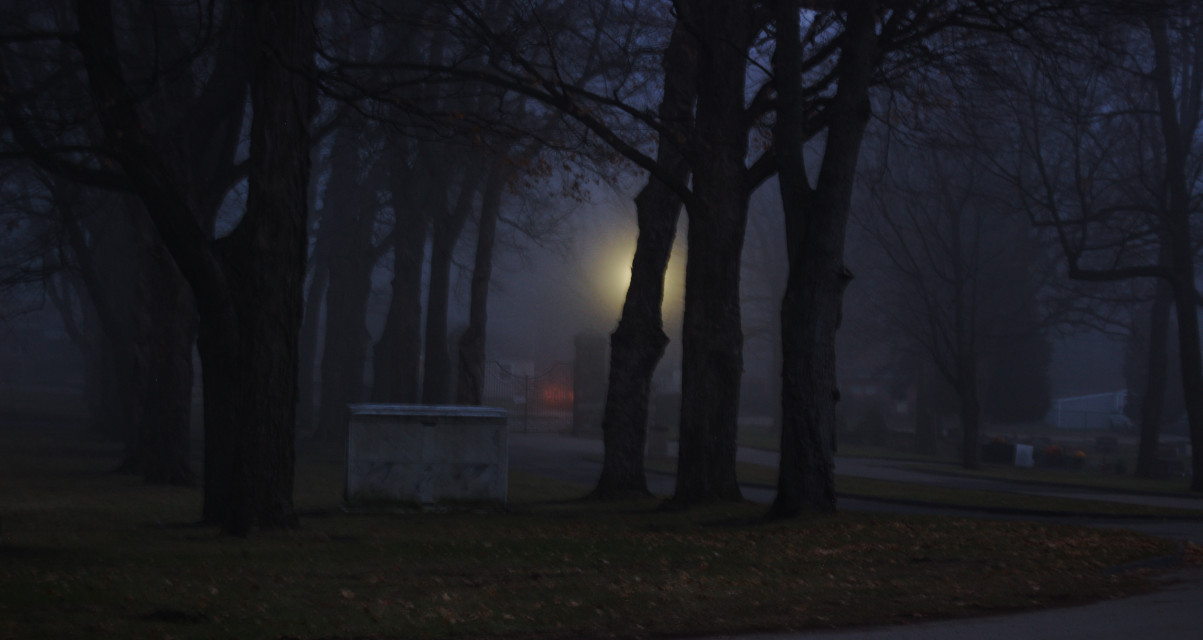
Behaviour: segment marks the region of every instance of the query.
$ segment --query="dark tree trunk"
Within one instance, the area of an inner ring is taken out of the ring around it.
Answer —
[[[1158,281],[1150,312],[1146,377],[1140,403],[1140,434],[1135,475],[1139,477],[1152,478],[1157,474],[1157,452],[1166,394],[1169,361],[1168,354],[1168,341],[1170,313],[1174,295],[1173,289],[1167,281]]]
[[[230,518],[235,498],[234,460],[240,446],[237,430],[241,420],[237,399],[239,392],[239,364],[236,351],[230,351],[231,342],[236,344],[236,335],[229,328],[233,318],[232,312],[226,322],[220,318],[202,317],[198,332],[197,347],[201,365],[201,375],[204,392],[202,398],[204,418],[204,442],[202,522],[221,525]]]
[[[509,158],[499,157],[494,162],[483,189],[470,294],[469,324],[460,338],[458,348],[458,369],[456,391],[456,403],[463,405],[481,405],[483,400],[484,377],[487,331],[487,306],[497,225],[503,192],[510,172]]]
[[[593,495],[604,500],[649,494],[644,467],[644,458],[652,377],[668,343],[668,338],[663,329],[662,310],[665,271],[670,257],[681,207],[681,199],[671,188],[656,178],[651,178],[635,199],[639,233],[631,273],[631,278],[618,327],[611,333],[609,378],[602,424],[604,447],[603,468]],[[661,120],[674,126],[680,137],[660,136],[656,161],[683,183],[688,179],[689,171],[679,147],[691,128],[694,103],[696,99],[696,44],[683,25],[678,25],[674,30],[664,57],[664,92],[659,111]]]
[[[155,290],[150,341],[152,357],[139,441],[138,469],[147,482],[188,486],[193,480],[190,458],[191,444],[191,415],[193,380],[193,347],[196,341],[198,320],[190,291],[170,260],[165,248],[159,246],[155,261],[161,269],[153,276]]]
[[[1184,136],[1184,124],[1179,118],[1188,117],[1186,109],[1180,110],[1175,95],[1175,81],[1172,69],[1174,53],[1169,42],[1165,15],[1155,11],[1148,18],[1154,54],[1154,68],[1151,74],[1158,102],[1158,112],[1165,151],[1166,199],[1174,303],[1177,313],[1181,374],[1191,443],[1193,448],[1191,491],[1203,491],[1203,456],[1196,453],[1203,449],[1203,355],[1200,342],[1197,303],[1200,297],[1197,289],[1191,228],[1191,197],[1188,179],[1187,144],[1190,138]],[[1186,127],[1193,128],[1196,121],[1187,121]],[[1196,69],[1196,74],[1203,74],[1203,70]]]
[[[250,46],[251,98],[254,111],[250,134],[247,210],[241,223],[228,238],[231,292],[238,317],[238,342],[230,346],[239,362],[237,406],[239,448],[234,459],[234,501],[223,526],[230,533],[244,534],[252,528],[275,528],[296,526],[292,497],[294,479],[297,348],[302,311],[307,237],[307,191],[310,163],[309,125],[315,93],[308,70],[312,69],[314,46],[313,2],[306,0],[247,0],[239,7],[245,12]]]
[[[322,225],[329,225],[330,252],[328,259],[329,283],[325,338],[321,368],[321,395],[318,427],[315,437],[330,442],[344,441],[349,417],[349,403],[362,401],[364,393],[364,370],[370,337],[366,324],[367,309],[371,291],[371,275],[377,261],[372,236],[376,215],[376,189],[383,176],[384,163],[378,160],[361,183],[357,179],[360,172],[356,141],[352,138],[345,141],[345,157],[335,161],[335,171],[328,189]]]
[[[323,243],[319,240],[312,256],[312,275],[305,299],[305,308],[299,342],[298,422],[297,427],[299,434],[306,435],[312,432],[315,427],[315,414],[316,378],[318,363],[318,345],[320,338],[320,329],[323,325],[322,314],[327,292],[329,277]]]
[[[412,194],[416,189],[411,178],[413,174],[406,166],[404,154],[399,153],[393,159],[390,186],[396,225],[393,234],[393,274],[390,304],[381,337],[375,346],[373,360],[374,374],[371,398],[373,402],[415,403],[419,400],[421,351],[422,345],[421,327],[422,311],[422,268],[425,258],[425,248],[429,224],[428,212],[421,206],[411,206]]]
[[[750,188],[746,162],[748,147],[745,123],[746,53],[754,35],[753,12],[742,2],[695,2],[681,9],[682,18],[698,40],[698,90],[695,134],[690,152],[693,180],[693,197],[688,203],[689,223],[687,237],[691,257],[686,266],[686,293],[682,340],[682,400],[676,489],[672,501],[678,504],[740,500],[742,496],[736,473],[736,438],[742,365],[742,336],[739,293],[740,264]]]
[[[96,397],[90,402],[93,428],[98,434],[126,444],[127,453],[137,450],[145,395],[145,362],[149,329],[146,317],[151,313],[145,283],[149,272],[147,248],[137,231],[139,202],[126,198],[127,209],[112,219],[112,224],[100,225],[85,231],[84,221],[77,216],[71,203],[62,198],[56,204],[64,217],[66,235],[76,257],[79,273],[100,329],[100,337],[93,341],[93,362],[88,371],[97,378],[88,383]],[[138,467],[122,464],[118,471],[137,474]]]
[[[976,371],[976,358],[969,357],[959,366],[961,370],[957,386],[957,390],[962,437],[962,466],[966,469],[975,469],[979,467],[980,451],[980,428],[981,414]]]
[[[314,41],[312,4],[309,0],[246,2],[236,8],[245,19],[254,117],[251,123],[247,212],[235,230],[219,243],[211,244],[203,221],[177,166],[173,167],[149,139],[120,66],[110,1],[79,0],[76,4],[80,28],[77,39],[106,139],[129,181],[143,201],[166,247],[193,288],[201,318],[199,345],[204,366],[206,422],[205,519],[221,522],[228,533],[244,533],[253,527],[286,527],[295,524],[292,501],[297,370],[296,353],[301,311],[306,241],[306,201],[309,164],[309,119],[314,99],[311,77]]]
[[[1201,359],[1197,301],[1198,295],[1194,285],[1194,271],[1189,250],[1184,247],[1187,252],[1181,260],[1183,264],[1176,284],[1175,305],[1179,330],[1179,354],[1181,365],[1183,389],[1189,428],[1189,433],[1193,451],[1198,452],[1203,441],[1203,357]],[[1203,456],[1196,453],[1191,458],[1192,470],[1191,491],[1203,492]],[[1189,239],[1182,243],[1189,244]]]
[[[916,453],[927,455],[935,454],[936,449],[937,417],[934,404],[931,378],[927,372],[922,372],[917,375],[916,382],[915,425],[914,449]]]
[[[190,293],[163,246],[152,237],[153,246],[147,247],[144,276],[148,298],[139,304],[145,311],[135,326],[141,337],[132,347],[139,354],[136,358],[143,373],[139,374],[137,438],[121,468],[126,471],[141,474],[148,483],[186,485],[193,481],[190,459],[191,406],[193,381],[192,349],[196,339],[197,319]]]
[[[424,355],[424,371],[421,396],[423,404],[433,405],[446,404],[451,400],[451,361],[448,346],[448,310],[452,260],[455,247],[474,200],[479,174],[475,167],[467,167],[463,173],[455,206],[449,210],[446,205],[446,190],[442,192],[442,200],[436,210],[430,267],[430,278],[427,296],[427,310]]]
[[[307,238],[307,192],[310,156],[309,120],[313,103],[313,90],[307,70],[313,66],[313,3],[303,0],[299,2],[247,2],[239,7],[245,20],[250,61],[250,93],[254,114],[251,126],[247,206],[243,219],[230,235],[214,244],[211,255],[218,271],[214,278],[203,252],[182,241],[174,256],[197,259],[196,272],[187,271],[204,309],[198,345],[203,365],[206,446],[204,520],[221,524],[226,532],[245,536],[252,528],[291,528],[297,523],[291,496],[294,478],[297,389],[297,352],[302,310]],[[179,233],[182,219],[160,227]]]
[[[811,188],[803,155],[805,131],[796,4],[781,1],[776,8],[779,53],[774,57],[778,76],[779,113],[773,150],[777,154],[788,247],[789,273],[781,309],[782,339],[782,405],[783,421],[777,495],[769,514],[779,518],[805,513],[830,513],[836,509],[833,460],[837,402],[839,395],[835,373],[835,336],[841,320],[843,293],[852,275],[843,262],[845,235],[861,141],[870,115],[868,89],[875,52],[875,24],[871,2],[850,2],[837,69],[838,89],[828,109],[832,110],[817,188]]]
[[[954,339],[956,347],[951,369],[953,375],[947,379],[957,393],[962,441],[961,446],[961,462],[964,469],[975,469],[979,467],[979,443],[981,414],[978,379],[979,363],[974,342],[974,336],[969,326],[975,313],[968,299],[970,298],[960,255],[960,218],[955,218],[954,223],[954,268],[953,281],[955,289],[953,300],[955,318]]]
[[[79,272],[102,329],[103,338],[97,341],[101,360],[90,367],[90,374],[101,378],[88,383],[103,396],[95,401],[97,415],[111,436],[117,436],[127,444],[126,456],[117,471],[141,475],[147,483],[185,485],[191,483],[190,440],[192,384],[192,349],[196,332],[196,315],[191,294],[150,222],[142,215],[140,202],[133,198],[123,198],[128,209],[120,216],[111,218],[103,234],[94,232],[90,247],[80,221],[74,214],[72,202],[59,201],[69,242],[77,258]]]

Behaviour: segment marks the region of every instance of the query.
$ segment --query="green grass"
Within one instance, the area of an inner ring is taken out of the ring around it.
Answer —
[[[305,458],[298,467],[297,504],[303,513],[301,529],[236,539],[190,523],[200,511],[198,489],[147,486],[135,478],[110,474],[118,448],[58,431],[0,430],[0,638],[300,638],[583,637],[671,635],[877,624],[1067,604],[1141,592],[1153,584],[1145,571],[1106,575],[1103,568],[1173,551],[1166,541],[1123,531],[964,519],[843,514],[828,518],[769,523],[759,520],[760,505],[728,505],[677,512],[658,511],[656,499],[607,505],[566,501],[587,489],[518,473],[511,475],[511,508],[505,513],[346,514],[339,510],[343,475],[337,463]]]

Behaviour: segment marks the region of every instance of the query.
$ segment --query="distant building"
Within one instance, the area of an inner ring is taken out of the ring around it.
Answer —
[[[1046,417],[1047,423],[1061,429],[1103,429],[1120,428],[1131,424],[1124,414],[1128,391],[1124,389],[1115,391],[1054,399],[1050,410]]]

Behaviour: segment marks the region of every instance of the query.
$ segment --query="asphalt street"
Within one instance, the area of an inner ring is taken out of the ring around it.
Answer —
[[[741,640],[993,640],[1129,640],[1151,638],[1162,640],[1198,640],[1203,637],[1203,620],[1198,613],[1203,604],[1203,569],[1180,569],[1166,574],[1164,589],[1146,595],[1076,607],[958,620],[863,629],[774,633],[740,636]],[[1203,544],[1203,500],[1198,499],[1089,490],[1066,487],[967,478],[912,470],[890,461],[840,457],[836,463],[837,473],[901,482],[1077,499],[1104,500],[1200,510],[1200,520],[1114,519],[1086,520],[1074,517],[1073,523],[1131,529],[1176,540]],[[602,450],[600,441],[545,434],[510,434],[510,468],[590,486],[599,474]],[[840,499],[840,509],[943,514],[991,518],[1014,517],[1022,519],[1059,521],[1055,518],[1036,518],[864,500]],[[776,466],[777,453],[741,448],[739,460]],[[671,495],[674,478],[666,474],[649,474],[649,489],[656,494]],[[773,499],[773,489],[759,486],[744,486],[745,499],[766,504]],[[715,636],[704,640],[716,640],[732,636]]]

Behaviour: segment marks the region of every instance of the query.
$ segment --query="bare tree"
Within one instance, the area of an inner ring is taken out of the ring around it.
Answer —
[[[602,471],[593,495],[600,498],[649,494],[644,469],[644,456],[652,377],[669,341],[663,329],[662,308],[665,274],[675,237],[682,199],[670,186],[653,175],[635,199],[639,232],[631,272],[631,277],[618,326],[611,335],[609,377],[602,427],[605,446]],[[689,170],[679,146],[692,129],[694,104],[696,100],[696,44],[684,24],[675,26],[663,58],[663,92],[658,115],[668,128],[659,134],[656,161],[681,183],[688,178]]]
[[[985,383],[998,383],[986,377],[1001,348],[1017,350],[1027,332],[1040,329],[1040,317],[1032,313],[1040,286],[1032,277],[1041,271],[1039,252],[1025,221],[1000,210],[996,189],[974,173],[973,154],[934,148],[913,153],[896,151],[889,164],[898,167],[874,177],[872,210],[859,217],[884,260],[885,291],[890,291],[878,311],[921,350],[957,396],[961,430],[961,463],[966,468],[977,467]],[[1021,372],[1024,377],[1039,378],[1043,371],[1035,367]]]
[[[205,519],[221,523],[229,532],[244,533],[253,527],[287,527],[296,523],[292,505],[296,392],[296,350],[304,272],[310,112],[313,103],[311,77],[303,72],[313,65],[313,14],[309,2],[240,3],[232,7],[244,24],[254,117],[251,124],[246,213],[231,235],[211,243],[177,166],[169,161],[146,132],[150,130],[140,112],[122,66],[111,3],[80,1],[76,7],[80,31],[77,39],[88,74],[89,87],[112,156],[139,197],[197,298],[201,319],[200,349],[204,367],[206,428]]]
[[[419,399],[420,384],[422,297],[422,270],[429,227],[430,213],[421,196],[424,192],[419,169],[410,165],[410,143],[393,145],[390,151],[389,191],[394,217],[394,227],[391,235],[393,260],[390,304],[382,333],[374,347],[372,402],[416,403]]]
[[[349,127],[337,136],[332,150],[330,178],[326,189],[319,233],[325,253],[323,262],[327,275],[326,306],[323,356],[321,360],[321,399],[315,438],[329,442],[343,441],[349,418],[348,404],[365,400],[364,372],[370,337],[366,323],[373,273],[381,253],[372,241],[381,205],[378,194],[389,173],[384,150],[374,147],[373,128]]]
[[[772,4],[775,29],[774,84],[777,93],[773,143],[783,203],[790,268],[782,306],[783,392],[782,458],[773,515],[786,516],[804,512],[829,513],[836,507],[832,471],[832,446],[838,390],[835,377],[835,335],[840,323],[844,290],[853,275],[842,260],[858,158],[873,109],[870,87],[900,88],[930,72],[938,77],[986,41],[982,34],[1000,34],[1014,39],[1066,18],[1066,6],[1058,2],[1022,1],[995,3],[934,1],[904,4],[864,1],[802,7],[784,0]],[[807,163],[812,157],[819,170],[813,176]],[[817,149],[808,157],[809,145]]]
[[[1200,103],[1203,98],[1203,17],[1192,3],[1165,3],[1142,7],[1138,15],[1118,8],[1094,16],[1103,48],[1086,39],[1092,51],[1108,55],[1084,56],[1072,50],[1058,57],[1019,58],[1009,85],[1015,89],[1000,92],[1020,135],[1003,139],[1013,153],[1000,155],[994,167],[1013,182],[1022,204],[1035,223],[1052,233],[1063,250],[1069,278],[1095,282],[1117,282],[1134,278],[1158,278],[1168,285],[1176,312],[1183,388],[1192,443],[1203,443],[1203,358],[1200,354],[1197,311],[1200,298],[1196,283],[1194,214],[1197,210],[1200,163]],[[1203,460],[1195,456],[1192,490],[1203,490]],[[1141,457],[1148,461],[1153,440],[1149,438]]]
[[[232,33],[204,20],[195,22],[184,12],[139,6],[122,16],[131,25],[123,45],[133,53],[126,62],[138,85],[146,135],[184,173],[195,178],[196,189],[188,193],[199,213],[201,226],[210,225],[226,190],[240,173],[231,163],[242,122],[246,75],[239,63],[240,50]],[[33,5],[21,7],[0,73],[0,91],[13,98],[4,101],[4,120],[21,154],[63,181],[105,189],[129,190],[134,186],[115,161],[96,116],[83,65],[72,47],[72,14],[68,11],[41,13]],[[136,204],[128,218],[134,237],[141,238],[122,259],[139,262],[135,255],[145,255],[136,290],[150,293],[133,297],[130,305],[111,305],[101,289],[89,286],[102,319],[110,307],[139,321],[108,323],[120,333],[106,332],[110,337],[133,337],[139,368],[153,368],[144,374],[121,376],[115,380],[147,380],[164,385],[138,401],[141,441],[135,445],[128,469],[142,471],[150,480],[187,482],[187,448],[195,314],[159,238]],[[99,216],[91,216],[87,225],[79,215],[65,225],[78,266],[87,274],[85,263],[105,264],[88,256]],[[38,29],[50,19],[59,30]],[[130,351],[127,347],[115,347],[116,354]]]

